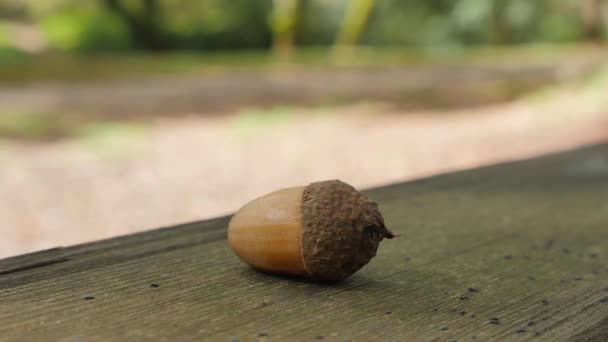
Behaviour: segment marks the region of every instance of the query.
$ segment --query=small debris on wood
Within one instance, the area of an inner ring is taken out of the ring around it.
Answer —
[[[82,299],[87,300],[92,300],[96,298],[93,296],[86,296]]]
[[[256,335],[259,337],[264,337],[268,336],[268,333],[264,332],[260,332]]]
[[[463,310],[464,311],[460,311],[460,315],[462,316],[466,315],[467,312]]]
[[[479,292],[479,290],[475,288],[470,287],[469,289],[468,287],[468,291],[474,293],[475,293]]]
[[[544,305],[549,305],[550,304],[549,300],[545,299],[543,299],[542,302]]]
[[[467,296],[462,296],[458,299],[462,301],[467,301],[471,299]]]
[[[324,336],[320,335],[319,335],[314,338],[317,340],[323,340],[324,338]]]
[[[576,281],[581,281],[584,279],[581,277],[577,277],[573,279]]]
[[[516,331],[516,333],[521,334],[521,333],[525,333],[526,331],[526,329],[520,329]]]
[[[608,303],[608,296],[605,297],[599,300],[600,303]]]
[[[158,288],[160,285],[156,283],[150,283],[149,286],[151,288]]]
[[[389,315],[393,312],[389,310],[390,311],[385,311],[384,313],[385,315]]]
[[[496,325],[500,324],[500,319],[495,317],[491,318],[490,317],[489,323],[492,324]]]
[[[535,324],[535,322],[533,321],[529,321],[531,322],[528,322],[527,326],[534,326]]]
[[[445,331],[449,330],[449,327],[445,326],[440,329],[441,331]]]

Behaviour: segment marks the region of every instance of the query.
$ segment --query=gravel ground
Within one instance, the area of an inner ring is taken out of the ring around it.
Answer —
[[[521,101],[466,110],[405,112],[380,103],[361,103],[337,108],[287,109],[265,116],[254,112],[217,116],[194,116],[178,119],[159,119],[144,130],[113,131],[109,135],[87,139],[76,139],[48,144],[0,141],[0,258],[52,247],[75,244],[153,228],[228,214],[255,197],[278,188],[337,178],[363,188],[571,148],[608,139],[608,101],[594,92],[564,88],[543,99]]]

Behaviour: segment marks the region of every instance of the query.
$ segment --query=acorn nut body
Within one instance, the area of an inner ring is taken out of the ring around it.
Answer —
[[[332,180],[313,183],[307,186],[282,189],[258,198],[244,205],[232,218],[228,227],[228,238],[229,244],[239,258],[254,268],[267,272],[300,276],[322,281],[338,281],[346,278],[367,264],[375,255],[380,241],[386,238],[392,238],[396,236],[385,227],[383,218],[378,209],[377,204],[351,186],[338,180]]]

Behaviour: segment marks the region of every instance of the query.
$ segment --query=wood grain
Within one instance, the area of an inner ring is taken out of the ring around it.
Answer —
[[[293,278],[275,277],[250,270],[233,254],[225,242],[228,217],[171,227],[84,245],[50,250],[0,261],[0,341],[207,340],[211,341],[254,340],[301,341],[320,339],[340,341],[495,341],[605,341],[608,330],[608,143],[547,157],[454,173],[365,191],[379,203],[388,225],[403,237],[382,242],[378,255],[369,265],[345,282],[337,285],[320,285]]]

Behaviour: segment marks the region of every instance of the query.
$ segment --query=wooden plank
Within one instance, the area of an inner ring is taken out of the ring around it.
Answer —
[[[55,249],[0,261],[0,340],[80,340],[84,341],[131,340],[267,340],[383,340],[462,341],[471,340],[606,341],[608,329],[608,143],[558,155],[461,172],[369,190],[368,194],[379,202],[389,227],[403,234],[400,239],[382,242],[378,256],[366,267],[341,285],[319,285],[296,279],[270,276],[250,270],[234,256],[224,240],[227,217],[162,229],[74,247]]]

